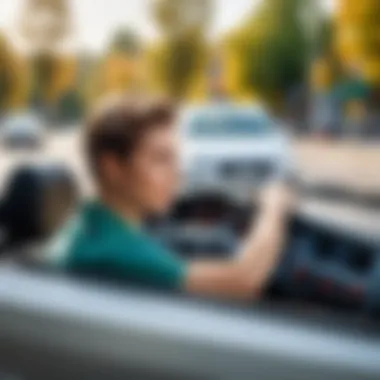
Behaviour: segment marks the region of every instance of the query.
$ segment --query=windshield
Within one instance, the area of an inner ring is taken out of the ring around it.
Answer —
[[[188,133],[189,137],[198,139],[219,138],[235,138],[258,137],[266,136],[274,132],[274,122],[267,115],[254,112],[238,111],[234,111],[232,112],[223,112],[203,113],[195,115],[190,121],[188,129]]]

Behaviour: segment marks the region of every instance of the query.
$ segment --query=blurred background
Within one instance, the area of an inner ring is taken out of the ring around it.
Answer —
[[[367,0],[359,3],[348,0],[288,0],[190,1],[121,1],[17,0],[1,2],[0,8],[0,114],[2,118],[11,113],[36,113],[47,123],[49,131],[61,132],[65,129],[79,129],[81,117],[98,98],[112,93],[166,94],[187,104],[221,101],[263,104],[298,136],[300,154],[307,159],[324,156],[327,161],[337,161],[324,146],[318,146],[317,152],[307,143],[311,140],[373,140],[379,138],[379,98],[380,66],[378,28],[379,2]],[[354,155],[370,165],[375,160],[361,151],[341,151],[342,166],[349,168]],[[373,173],[360,171],[366,178]]]
[[[96,99],[110,93],[163,93],[187,102],[206,103],[217,99],[245,102],[263,102],[300,133],[359,137],[378,135],[376,125],[380,74],[378,52],[378,3],[368,0],[359,3],[348,0],[267,0],[240,0],[233,3],[221,0],[197,1],[107,1],[99,0],[94,3],[88,0],[18,0],[1,2],[1,114],[11,111],[34,109],[56,125],[75,123]]]

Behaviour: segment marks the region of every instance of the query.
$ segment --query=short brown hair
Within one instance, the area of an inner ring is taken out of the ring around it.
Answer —
[[[147,99],[126,97],[124,96],[109,99],[94,109],[94,112],[88,120],[85,141],[85,147],[91,170],[97,177],[99,174],[99,160],[103,154],[111,154],[119,158],[129,157],[134,151],[138,145],[142,137],[151,129],[170,124],[173,122],[175,115],[175,108],[167,99]]]

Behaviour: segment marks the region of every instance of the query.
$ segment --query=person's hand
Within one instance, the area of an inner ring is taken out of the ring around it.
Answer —
[[[261,201],[261,205],[264,212],[281,216],[287,216],[294,210],[296,201],[294,192],[291,187],[281,182],[275,182],[268,185],[263,189]]]

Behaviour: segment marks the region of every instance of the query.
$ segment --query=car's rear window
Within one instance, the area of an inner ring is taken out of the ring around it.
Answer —
[[[257,137],[270,135],[274,130],[274,122],[266,114],[253,112],[224,111],[226,112],[205,112],[199,113],[190,118],[188,129],[188,133],[189,137],[200,139],[205,138],[236,138]]]

